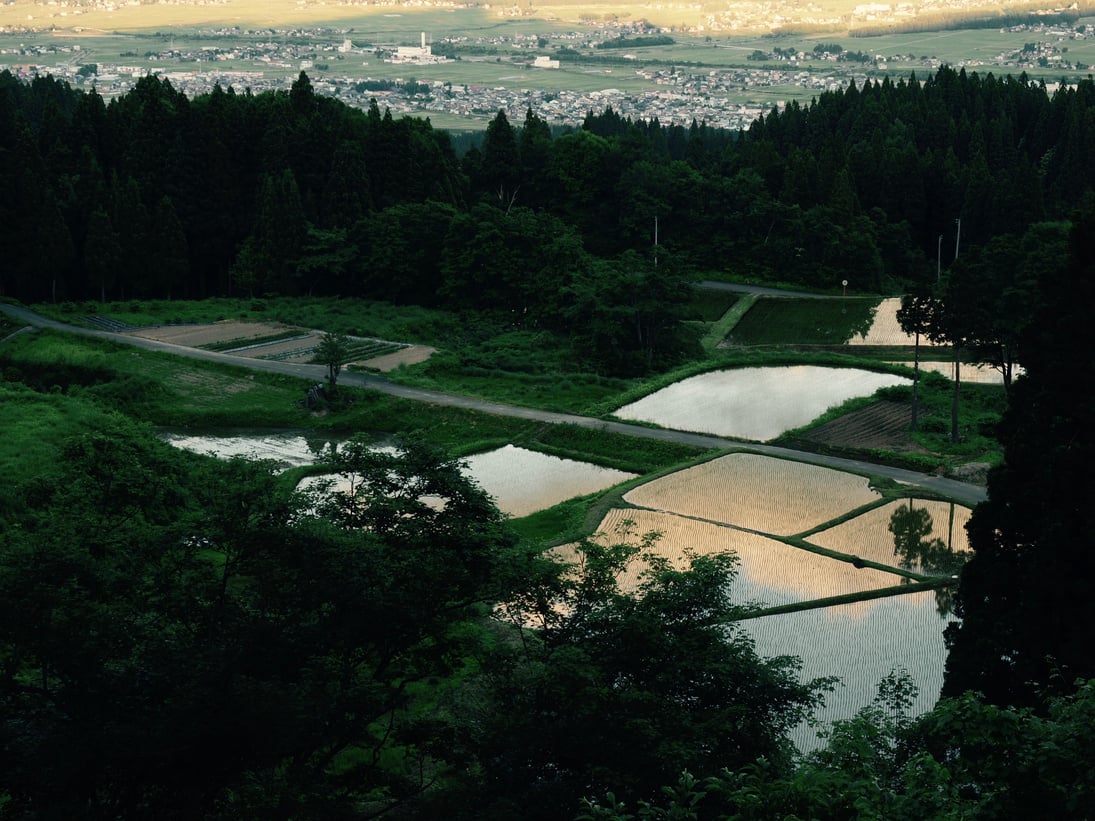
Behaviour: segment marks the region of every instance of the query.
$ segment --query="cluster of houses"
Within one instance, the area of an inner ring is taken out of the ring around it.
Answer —
[[[443,114],[468,119],[470,127],[478,127],[500,109],[520,119],[528,107],[551,124],[578,125],[590,111],[599,112],[609,107],[622,116],[688,126],[693,120],[726,129],[747,128],[757,117],[783,105],[786,96],[805,99],[880,75],[885,60],[868,65],[805,65],[806,54],[740,68],[713,69],[634,62],[583,65],[581,87],[590,88],[589,75],[603,73],[603,89],[579,91],[567,87],[567,56],[543,54],[548,43],[590,44],[591,32],[554,32],[541,36],[524,34],[500,57],[466,57],[498,66],[498,81],[474,85],[446,78],[446,65],[454,62],[434,53],[426,33],[421,35],[418,46],[363,47],[355,45],[349,31],[319,28],[312,30],[242,32],[236,28],[209,33],[200,44],[177,48],[170,41],[159,52],[144,54],[145,63],[96,64],[90,72],[79,44],[67,39],[33,45],[17,44],[18,35],[0,38],[0,70],[7,69],[24,78],[47,73],[85,87],[92,85],[107,98],[125,92],[142,76],[152,70],[189,95],[207,93],[215,84],[255,93],[287,87],[303,69],[319,93],[335,96],[350,105],[368,107],[374,98],[395,116]],[[1036,43],[1019,51],[1001,54],[996,64],[1020,69],[1068,49],[1065,42],[1095,36],[1095,27],[1049,25],[1028,27]],[[393,83],[390,91],[365,90],[370,59],[407,67],[414,84],[392,77],[390,68],[380,74]],[[489,41],[471,43],[465,38],[445,38],[446,45],[489,47],[508,45],[494,33]],[[936,58],[907,56],[903,61],[934,70],[940,64]],[[545,71],[536,78],[513,70]]]

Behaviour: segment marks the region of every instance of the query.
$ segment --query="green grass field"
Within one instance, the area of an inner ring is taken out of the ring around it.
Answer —
[[[732,345],[841,345],[857,333],[863,333],[870,327],[876,307],[880,300],[868,298],[801,299],[781,298],[761,298],[735,326],[728,340]]]

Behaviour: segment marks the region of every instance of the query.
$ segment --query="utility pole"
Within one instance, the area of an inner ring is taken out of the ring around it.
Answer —
[[[658,238],[658,217],[655,213],[654,220],[654,264],[655,270],[657,267],[657,260]]]
[[[937,248],[937,285],[940,281],[941,277],[941,246],[943,238],[943,234],[938,235]]]
[[[956,237],[955,254],[955,260],[957,260],[959,253],[959,249],[961,226],[961,218],[955,218],[955,222],[957,227]]]

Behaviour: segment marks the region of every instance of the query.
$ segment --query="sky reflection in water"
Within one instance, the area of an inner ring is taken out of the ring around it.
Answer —
[[[685,379],[619,409],[614,414],[621,419],[654,423],[667,428],[767,442],[789,430],[806,425],[830,408],[853,398],[872,395],[878,388],[912,383],[904,377],[858,369],[798,365],[777,367],[743,368],[707,373]]]

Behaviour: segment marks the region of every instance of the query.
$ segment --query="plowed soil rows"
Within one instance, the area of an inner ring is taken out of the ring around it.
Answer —
[[[926,452],[910,436],[908,429],[911,419],[911,408],[907,403],[888,401],[881,401],[828,422],[801,435],[802,439],[827,445],[858,448],[873,448],[909,452]]]

